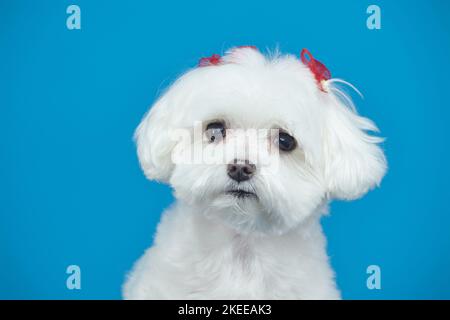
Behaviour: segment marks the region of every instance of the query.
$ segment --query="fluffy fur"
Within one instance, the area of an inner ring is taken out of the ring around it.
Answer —
[[[136,131],[135,135],[140,163],[147,178],[168,183],[173,187],[177,203],[164,213],[153,244],[138,261],[124,286],[124,299],[340,299],[326,252],[326,242],[319,220],[332,199],[357,199],[380,182],[386,170],[385,157],[378,144],[382,139],[369,135],[368,131],[377,131],[375,124],[348,106],[352,103],[334,85],[336,81],[328,81],[328,92],[320,91],[310,71],[296,56],[276,54],[266,56],[251,48],[233,48],[226,53],[220,65],[192,69],[180,77],[160,98],[145,116]],[[211,144],[203,138],[194,137],[195,123],[200,121],[203,125],[218,119],[225,122],[228,129],[282,129],[295,137],[298,147],[291,152],[275,152],[271,136],[258,140],[258,146],[269,149],[256,164],[256,174],[250,180],[238,183],[227,176],[227,165],[235,159],[249,160],[249,153],[238,151],[221,163],[173,162],[173,153],[176,149],[182,152],[203,145],[203,156],[225,150],[236,141],[242,141],[242,133],[232,131],[221,141]],[[241,198],[225,193],[230,187],[253,191],[257,197]],[[189,133],[191,139],[174,140],[171,133],[181,128]]]

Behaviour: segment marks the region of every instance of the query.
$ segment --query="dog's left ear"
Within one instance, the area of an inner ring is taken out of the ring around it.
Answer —
[[[173,163],[171,157],[171,153],[174,146],[175,142],[170,139],[169,134],[170,111],[168,107],[168,92],[154,104],[144,117],[135,132],[135,139],[137,146],[137,151],[140,164],[147,178],[164,182],[169,180],[173,167]]]
[[[334,97],[330,97],[329,103],[324,107],[325,117],[324,143],[325,173],[325,180],[330,198],[334,198],[350,200],[358,198],[365,194],[368,190],[378,185],[381,181],[387,169],[387,163],[383,152],[378,143],[383,142],[382,138],[369,135],[368,131],[378,131],[376,125],[370,120],[360,116],[354,111],[350,109]]]

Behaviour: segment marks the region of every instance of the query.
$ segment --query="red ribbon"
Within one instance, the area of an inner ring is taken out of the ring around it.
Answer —
[[[324,92],[326,92],[323,85],[325,81],[330,79],[331,78],[331,74],[327,67],[319,61],[313,58],[312,54],[306,49],[303,49],[301,52],[300,57],[301,55],[301,61],[310,69],[314,76],[318,84],[320,90]]]
[[[201,67],[216,65],[220,64],[222,61],[221,56],[218,54],[213,54],[212,56],[208,57],[202,57],[199,61],[198,66]],[[256,46],[248,45],[244,46],[240,46],[236,47],[237,49],[250,48],[256,50],[258,50]]]
[[[307,49],[303,49],[300,54],[301,61],[308,67],[313,74],[318,84],[319,89],[325,93],[324,82],[331,78],[331,74],[327,67],[319,61],[315,59],[312,55]],[[214,66],[222,63],[222,57],[218,54],[214,54],[209,57],[203,57],[199,60],[198,67]],[[258,50],[256,46],[239,46],[238,49],[245,48],[250,48],[256,50]]]
[[[212,56],[208,57],[204,57],[199,60],[198,66],[201,67],[209,66],[213,65],[217,65],[221,63],[222,61],[221,56],[218,54],[213,54]]]

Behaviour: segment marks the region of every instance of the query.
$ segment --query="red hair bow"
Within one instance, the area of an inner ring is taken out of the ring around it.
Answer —
[[[212,56],[208,57],[202,57],[199,61],[198,66],[201,67],[209,66],[213,65],[217,65],[221,63],[222,61],[221,56],[218,54],[213,54]],[[245,46],[240,46],[236,47],[237,49],[250,48],[256,50],[257,50],[257,46],[247,45]]]
[[[221,63],[221,56],[218,54],[213,54],[212,56],[208,57],[204,57],[199,60],[198,66],[201,67],[209,66],[214,65],[219,65],[217,64]]]
[[[331,78],[331,74],[327,67],[319,61],[313,58],[312,54],[306,49],[303,49],[301,52],[300,57],[301,55],[301,61],[310,69],[318,83],[319,89],[324,92],[326,92],[324,85],[325,81],[329,80]]]

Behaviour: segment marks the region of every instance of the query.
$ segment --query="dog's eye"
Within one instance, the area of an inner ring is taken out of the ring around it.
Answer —
[[[226,129],[224,123],[220,122],[213,122],[209,124],[208,124],[205,132],[206,136],[210,143],[211,142],[215,142],[219,141],[224,138],[225,138],[226,134]]]
[[[278,145],[280,150],[285,151],[290,151],[294,150],[297,144],[297,143],[294,137],[285,132],[279,132],[278,141]]]

